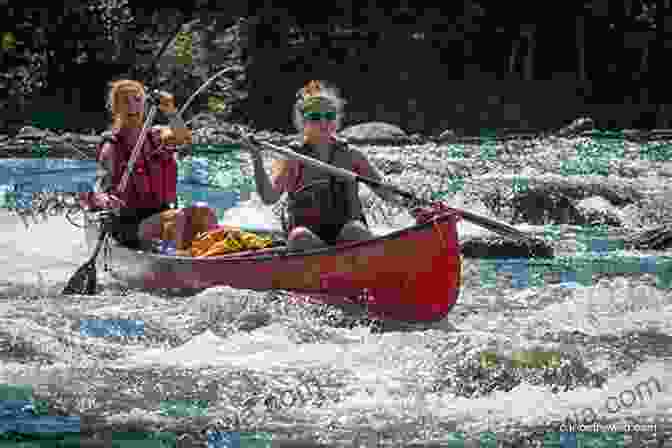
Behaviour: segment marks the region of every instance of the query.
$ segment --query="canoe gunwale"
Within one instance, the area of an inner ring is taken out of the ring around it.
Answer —
[[[410,233],[416,233],[445,222],[458,212],[448,211],[437,216],[428,222],[407,227],[371,239],[359,241],[352,241],[342,244],[328,246],[314,249],[297,251],[289,251],[286,247],[246,251],[211,257],[196,257],[165,255],[143,250],[130,249],[111,239],[111,244],[117,249],[131,253],[137,257],[149,258],[164,262],[168,260],[175,264],[211,263],[238,262],[259,262],[283,259],[295,259],[299,257],[324,256],[336,255],[355,248],[379,244],[405,236]],[[97,226],[93,225],[94,231],[98,232]],[[264,253],[258,253],[265,250],[269,251]]]
[[[203,258],[169,256],[123,247],[112,239],[108,253],[112,276],[144,290],[167,289],[183,289],[200,291],[220,285],[237,289],[259,291],[279,290],[307,297],[320,298],[319,303],[338,305],[356,297],[362,300],[368,312],[378,318],[420,322],[439,321],[452,309],[458,298],[462,284],[461,280],[462,260],[456,225],[459,218],[455,212],[450,211],[437,216],[429,222],[414,225],[364,241],[356,241],[304,251],[289,251],[285,249],[271,248]],[[85,232],[89,245],[97,241],[98,227],[95,222],[87,221]],[[266,249],[272,253],[258,254]]]

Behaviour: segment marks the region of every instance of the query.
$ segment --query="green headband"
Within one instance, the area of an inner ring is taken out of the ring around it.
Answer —
[[[336,104],[335,106],[334,101],[328,98],[320,96],[312,96],[304,100],[302,108],[303,112],[306,113],[328,111],[336,111],[337,109]]]

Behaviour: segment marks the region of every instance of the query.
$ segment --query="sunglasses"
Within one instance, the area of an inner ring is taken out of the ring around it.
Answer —
[[[308,121],[316,121],[325,120],[332,121],[336,120],[337,114],[333,110],[328,112],[310,112],[304,113],[304,119]]]

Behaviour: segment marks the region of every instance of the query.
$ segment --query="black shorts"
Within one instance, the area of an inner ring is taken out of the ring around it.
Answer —
[[[140,249],[141,243],[138,235],[140,223],[145,219],[155,214],[160,213],[171,208],[167,203],[160,208],[140,209],[122,209],[119,216],[115,219],[112,225],[112,229],[110,233],[113,238],[123,246],[133,249]]]
[[[336,244],[338,238],[345,224],[323,224],[318,226],[313,226],[307,227],[328,245],[332,245]],[[359,219],[368,229],[368,223],[363,215]]]

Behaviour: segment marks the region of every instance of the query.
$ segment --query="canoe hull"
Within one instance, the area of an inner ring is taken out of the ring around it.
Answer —
[[[220,286],[261,291],[278,289],[322,297],[321,301],[334,303],[366,293],[369,312],[376,317],[409,321],[434,321],[445,317],[458,298],[461,272],[461,259],[457,235],[455,214],[445,214],[432,223],[410,227],[375,239],[302,252],[288,252],[283,248],[267,249],[207,258],[174,257],[133,250],[111,243],[108,260],[113,275],[127,283],[146,289],[158,288],[201,289]],[[87,240],[92,247],[97,240],[98,228],[89,221],[86,227]]]

